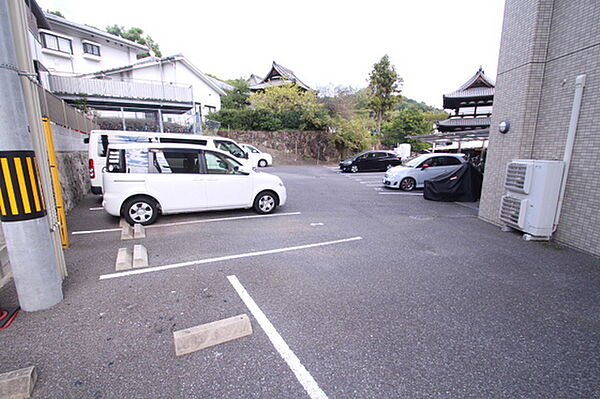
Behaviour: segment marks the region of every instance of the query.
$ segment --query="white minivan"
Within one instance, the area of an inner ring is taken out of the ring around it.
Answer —
[[[139,223],[145,225],[154,223],[160,214],[168,214],[214,210],[253,208],[258,214],[267,214],[273,212],[277,206],[285,205],[287,196],[285,186],[280,178],[274,175],[256,171],[242,164],[227,152],[196,145],[180,144],[152,143],[148,144],[113,144],[108,147],[107,162],[103,177],[103,207],[111,215],[124,217],[129,224]]]
[[[230,139],[216,136],[208,136],[189,134],[173,133],[120,131],[92,130],[89,137],[88,148],[88,160],[92,194],[102,195],[102,169],[106,164],[107,147],[112,144],[133,143],[158,143],[191,144],[200,145],[215,149],[219,149],[230,153],[236,160],[245,165],[254,166],[249,164],[249,158],[248,153],[241,148],[235,141]]]

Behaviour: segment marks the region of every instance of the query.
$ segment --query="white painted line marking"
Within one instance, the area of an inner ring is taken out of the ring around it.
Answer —
[[[104,209],[103,207],[92,207],[88,209],[91,211],[100,211]]]
[[[231,217],[219,218],[196,220],[181,222],[177,222],[160,224],[145,226],[145,229],[156,228],[160,228],[169,226],[184,225],[189,224],[204,223],[225,221],[250,219],[261,218],[284,216],[289,216],[298,215],[302,212],[292,212],[290,213],[280,213],[264,215],[255,215],[245,216]],[[99,230],[79,231],[72,232],[73,235],[78,235],[100,233],[117,231],[121,231],[121,228],[117,228],[115,229],[103,229]]]
[[[378,182],[379,180],[379,183],[381,179],[376,179],[378,180],[365,181],[361,181],[358,183],[363,184],[373,184],[374,182]],[[382,184],[381,182],[380,184]]]
[[[310,223],[310,226],[322,226],[325,224],[321,222],[316,222],[318,223]]]
[[[420,193],[412,193],[394,192],[379,192],[380,195],[396,195],[415,196],[421,196],[424,194]]]
[[[269,250],[246,253],[199,260],[146,268],[124,272],[102,275],[98,278],[102,280],[147,273],[167,270],[190,266],[204,264],[212,263],[229,260],[245,258],[266,255],[274,254],[292,251],[317,247],[337,244],[364,239],[361,236],[331,241],[303,245]]]
[[[385,189],[381,187],[376,187],[372,189],[376,191],[381,191]]]
[[[368,187],[379,187],[384,185],[381,183],[369,183],[365,185]]]
[[[287,364],[306,391],[311,399],[328,399],[327,395],[321,389],[315,380],[303,365],[259,307],[239,281],[235,275],[227,276],[228,280],[268,337],[271,342],[280,355]]]
[[[92,230],[88,231],[76,231],[71,233],[72,235],[76,235],[91,234],[96,233],[113,232],[122,231],[122,228],[113,228],[109,229]]]

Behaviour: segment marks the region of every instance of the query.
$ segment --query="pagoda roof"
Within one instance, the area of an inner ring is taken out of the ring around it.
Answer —
[[[444,95],[443,98],[443,105],[445,109],[454,109],[462,107],[477,106],[492,105],[495,88],[495,82],[485,74],[481,66],[478,71],[466,82],[455,91]]]
[[[271,69],[267,75],[263,78],[261,82],[254,84],[249,87],[252,90],[259,90],[264,89],[271,86],[278,86],[282,85],[286,83],[294,83],[305,90],[310,90],[310,87],[303,82],[295,75],[293,71],[273,61]]]
[[[258,84],[262,82],[262,78],[254,74],[251,74],[247,81],[248,86],[250,87],[254,85]]]
[[[446,132],[468,130],[476,129],[489,128],[491,120],[491,117],[479,117],[475,118],[452,118],[438,122],[437,125],[437,129],[441,132]]]

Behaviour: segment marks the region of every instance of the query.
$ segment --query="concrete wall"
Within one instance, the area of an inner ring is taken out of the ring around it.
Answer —
[[[505,193],[503,183],[506,164],[514,158],[555,159],[562,161],[575,88],[575,76],[586,74],[586,84],[560,223],[554,237],[557,241],[593,254],[600,255],[600,156],[600,48],[600,3],[596,0],[507,0],[506,4],[489,146],[479,217],[500,225],[498,215],[501,196]],[[504,120],[511,121],[511,130],[504,136],[497,131],[498,123]]]
[[[82,142],[87,135],[52,123],[53,136],[59,171],[59,176],[62,189],[64,204],[66,212],[70,211],[90,190],[87,145]]]
[[[287,132],[279,131],[219,131],[217,135],[230,138],[239,143],[245,143],[254,145],[264,149],[265,147],[296,154],[301,157],[303,156],[326,161],[340,161],[340,155],[333,145],[329,143],[330,136],[327,132],[315,131]]]

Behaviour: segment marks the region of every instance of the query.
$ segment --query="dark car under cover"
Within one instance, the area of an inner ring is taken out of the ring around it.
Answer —
[[[434,179],[425,181],[423,195],[425,199],[434,201],[463,202],[474,202],[479,200],[481,193],[483,176],[474,166],[469,163],[465,163],[456,170],[440,176]]]

